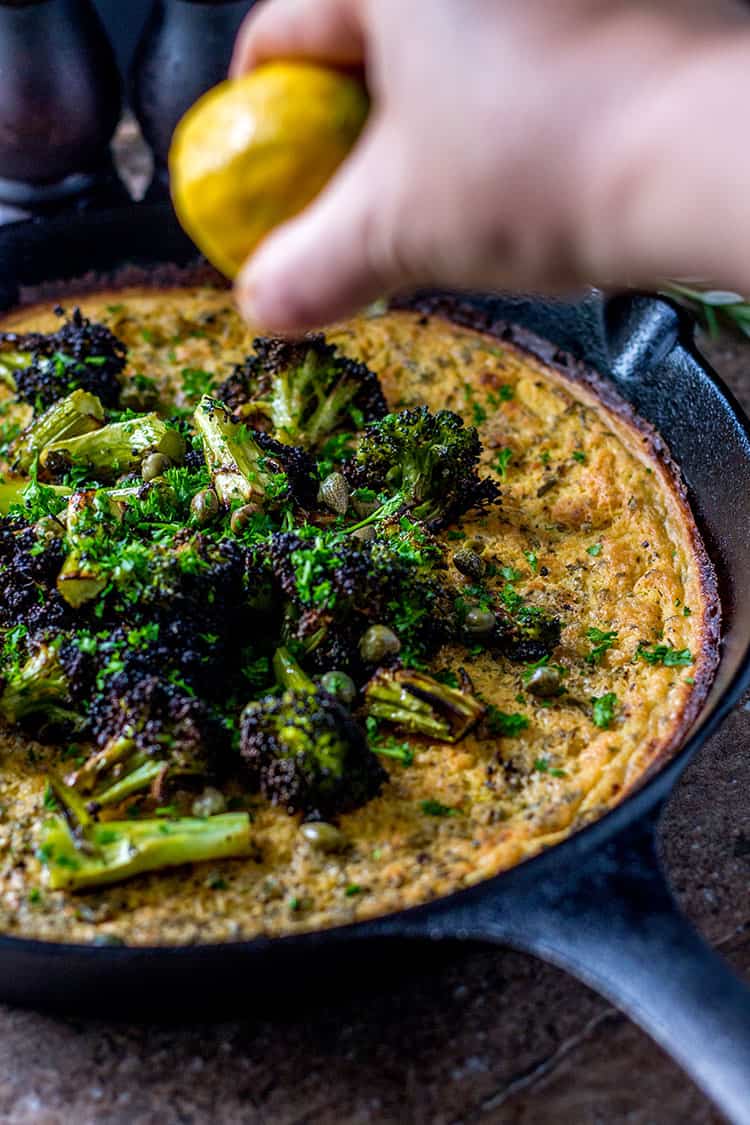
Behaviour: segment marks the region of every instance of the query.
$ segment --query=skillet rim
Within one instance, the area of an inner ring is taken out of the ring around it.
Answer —
[[[0,953],[108,958],[120,961],[167,954],[172,962],[185,957],[215,957],[224,954],[260,955],[270,947],[287,949],[379,937],[430,937],[430,921],[483,900],[499,897],[515,883],[540,882],[557,864],[591,852],[652,811],[659,809],[696,751],[717,729],[750,684],[750,639],[748,635],[733,674],[700,727],[675,738],[676,746],[668,744],[615,807],[553,846],[480,882],[414,906],[334,927],[224,942],[109,946],[86,943],[52,941],[0,933]],[[419,293],[393,302],[395,308],[429,309],[432,315],[444,315],[460,324],[496,335],[552,367],[569,380],[585,382],[610,410],[624,414],[628,422],[655,442],[649,450],[664,465],[677,495],[685,501],[687,491],[682,473],[669,454],[667,443],[648,420],[639,415],[608,377],[540,335],[473,305],[470,297],[502,299],[502,294]],[[161,273],[157,286],[170,287],[184,282],[187,270],[195,274],[197,263],[185,266],[163,259],[150,265],[92,272],[78,289],[75,280],[20,287],[21,305],[27,307],[37,300],[52,300],[54,287],[72,297],[108,285],[143,284]],[[674,347],[682,347],[722,398],[734,425],[742,430],[750,446],[750,419],[729,388],[698,351],[684,318]],[[701,538],[697,519],[690,509],[693,527]],[[458,937],[449,927],[442,937]],[[461,309],[470,318],[461,321]],[[705,707],[705,694],[697,708]],[[704,670],[711,677],[716,668]],[[662,297],[652,299],[670,305]]]

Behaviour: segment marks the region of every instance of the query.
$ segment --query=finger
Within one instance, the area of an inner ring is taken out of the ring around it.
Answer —
[[[364,52],[364,34],[360,16],[361,0],[266,0],[253,8],[243,23],[237,38],[230,68],[230,77],[237,77],[269,59],[297,57],[308,58],[341,66],[355,66],[362,63]]]
[[[244,267],[236,283],[236,296],[242,314],[253,324],[278,333],[294,333],[318,327],[362,308],[365,304],[412,281],[394,249],[398,246],[400,182],[393,150],[383,130],[375,129],[367,136],[324,192],[301,215],[270,235]]]

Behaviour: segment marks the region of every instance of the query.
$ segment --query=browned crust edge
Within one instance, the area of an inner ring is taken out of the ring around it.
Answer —
[[[494,338],[550,368],[567,382],[584,387],[596,396],[598,401],[641,439],[649,456],[661,469],[661,474],[676,501],[685,525],[689,528],[691,547],[698,566],[703,602],[700,636],[700,658],[693,672],[694,688],[686,705],[676,716],[668,739],[658,741],[658,751],[643,772],[618,794],[618,803],[647,783],[679,750],[701,711],[711,688],[720,660],[722,610],[716,570],[708,554],[690,505],[687,484],[665,440],[650,422],[641,417],[605,376],[549,341],[524,328],[492,315],[465,298],[455,295],[439,294],[400,298],[392,303],[394,309],[420,312],[427,316],[436,317]]]
[[[501,341],[538,361],[569,383],[587,388],[606,409],[640,437],[650,458],[661,468],[662,478],[670,489],[690,534],[691,546],[698,565],[703,601],[699,660],[693,672],[694,688],[685,707],[675,718],[671,732],[666,740],[659,739],[657,753],[639,776],[618,794],[617,804],[646,784],[679,750],[700,713],[708,695],[720,661],[721,605],[716,572],[707,552],[690,505],[687,484],[663,437],[650,422],[641,417],[605,376],[551,342],[518,325],[494,316],[465,297],[451,294],[401,296],[390,302],[393,311],[411,311],[442,319]],[[92,271],[82,276],[22,288],[16,309],[100,292],[139,288],[163,290],[201,285],[228,290],[227,280],[204,261],[181,266],[170,262],[146,267],[128,265],[107,273]],[[0,320],[15,310],[10,309],[0,315]]]

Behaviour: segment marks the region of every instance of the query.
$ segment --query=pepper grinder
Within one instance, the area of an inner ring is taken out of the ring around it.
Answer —
[[[199,96],[226,77],[235,38],[243,19],[255,0],[155,0],[137,47],[131,71],[131,102],[145,138],[154,153],[154,177],[146,197],[150,200],[168,197],[168,177],[167,160],[172,134],[181,116]]]
[[[0,220],[55,214],[63,210],[112,205],[128,198],[115,172],[109,145],[121,111],[121,86],[113,51],[91,0],[0,0],[0,206]]]

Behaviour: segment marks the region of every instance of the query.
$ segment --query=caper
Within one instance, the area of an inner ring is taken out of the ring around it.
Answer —
[[[387,472],[385,476],[385,480],[388,485],[397,486],[401,483],[403,474],[402,467],[394,464]]]
[[[467,611],[464,624],[466,632],[473,637],[487,636],[493,632],[497,624],[496,616],[492,612],[476,608],[472,608]]]
[[[62,538],[65,534],[65,528],[61,522],[53,516],[48,515],[43,517],[36,523],[35,528],[37,535],[41,538],[49,541]]]
[[[301,835],[313,849],[326,853],[341,852],[346,846],[347,840],[344,834],[332,824],[320,821],[302,824],[299,830]]]
[[[486,571],[486,565],[480,556],[474,551],[467,548],[462,548],[454,553],[453,558],[453,564],[460,573],[469,578],[475,581],[479,581],[484,575]]]
[[[241,534],[246,528],[257,511],[256,507],[252,504],[246,504],[235,510],[232,514],[230,521],[230,525],[232,532],[236,535]]]
[[[349,487],[344,477],[340,472],[334,471],[327,475],[320,485],[318,495],[318,499],[336,514],[345,515],[348,509],[350,498]]]
[[[561,683],[561,676],[556,668],[548,666],[542,666],[535,669],[529,679],[526,686],[528,691],[540,697],[550,697],[559,694]]]
[[[226,801],[224,796],[218,789],[208,786],[202,792],[192,803],[192,815],[196,817],[207,817],[225,812],[226,806]]]
[[[356,529],[351,533],[352,538],[355,538],[361,541],[370,541],[376,538],[376,533],[375,528],[371,525],[367,525]]]
[[[387,627],[380,625],[374,625],[367,629],[359,643],[359,649],[362,659],[368,663],[376,664],[388,656],[396,655],[401,650],[401,642],[393,631]]]
[[[215,492],[211,489],[207,489],[197,492],[192,498],[190,507],[192,515],[198,524],[202,525],[210,522],[217,516],[219,509],[219,501]]]
[[[142,478],[145,482],[149,482],[157,477],[162,476],[171,465],[170,459],[163,454],[156,452],[148,455],[143,461],[141,465],[141,474]]]
[[[350,676],[345,673],[338,671],[332,671],[324,674],[321,678],[321,685],[324,690],[346,704],[351,704],[356,697],[357,691],[356,686]]]

